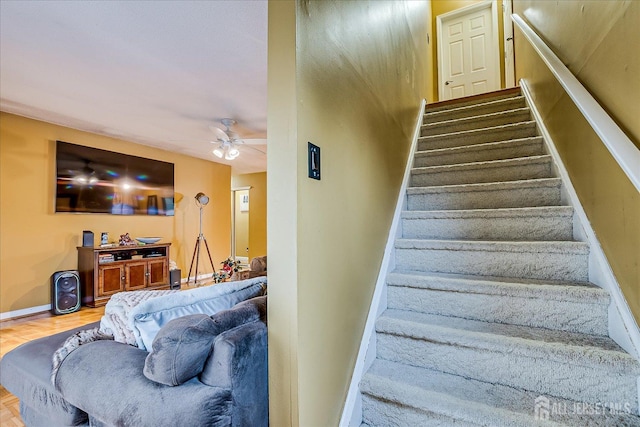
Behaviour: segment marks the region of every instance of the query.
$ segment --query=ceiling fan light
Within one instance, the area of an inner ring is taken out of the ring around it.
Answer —
[[[219,158],[222,158],[224,154],[221,148],[219,147],[215,149],[214,148],[213,153],[214,155]]]
[[[237,148],[232,146],[229,150],[228,154],[230,154],[228,155],[234,158],[237,157],[240,153],[238,149]]]

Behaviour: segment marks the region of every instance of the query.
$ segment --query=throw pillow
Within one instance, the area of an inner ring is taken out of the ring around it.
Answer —
[[[173,386],[180,385],[202,372],[216,336],[223,332],[257,320],[266,318],[266,297],[257,297],[238,304],[230,309],[221,311],[213,316],[209,316],[202,314],[189,315],[172,320],[162,327],[154,339],[151,347],[151,351],[145,361],[143,372],[148,379],[163,384]]]
[[[152,345],[152,350],[146,358],[143,373],[150,380],[170,386],[177,386],[187,381],[200,373],[211,350],[213,339],[220,332],[219,328],[211,318],[204,314],[194,314],[171,320],[157,334]]]

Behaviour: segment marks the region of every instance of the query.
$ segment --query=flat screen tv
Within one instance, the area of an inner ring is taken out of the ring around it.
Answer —
[[[170,216],[174,215],[174,164],[69,143],[61,141],[56,141],[56,170],[55,211],[71,213],[97,213],[121,215],[153,215]]]

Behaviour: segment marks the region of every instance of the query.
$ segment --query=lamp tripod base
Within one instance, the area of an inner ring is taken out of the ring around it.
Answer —
[[[197,285],[198,277],[198,267],[200,255],[200,251],[203,241],[204,243],[213,273],[215,274],[215,269],[210,252],[207,241],[202,232],[197,238],[195,247],[191,262],[190,268],[188,276],[187,285],[189,285],[192,276],[191,275],[195,261],[195,274],[193,277],[193,285]]]

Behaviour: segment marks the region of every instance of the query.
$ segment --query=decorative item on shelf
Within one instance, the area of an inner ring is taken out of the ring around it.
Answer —
[[[93,247],[94,245],[94,233],[88,230],[84,230],[83,233],[83,242],[82,246],[85,247]]]
[[[136,244],[131,238],[129,235],[129,233],[124,233],[126,234],[120,235],[119,244],[121,246],[129,246],[136,245]]]
[[[142,244],[152,244],[156,243],[162,239],[161,237],[136,237],[135,240]]]
[[[227,280],[230,276],[228,272],[224,270],[222,270],[218,272],[214,272],[212,277],[214,281],[214,283],[220,283]]]
[[[239,271],[241,267],[240,262],[229,257],[225,260],[220,263],[223,265],[222,270],[226,272],[230,275],[235,272]]]
[[[108,245],[108,232],[102,232],[101,235],[101,239],[100,244],[103,245]]]

